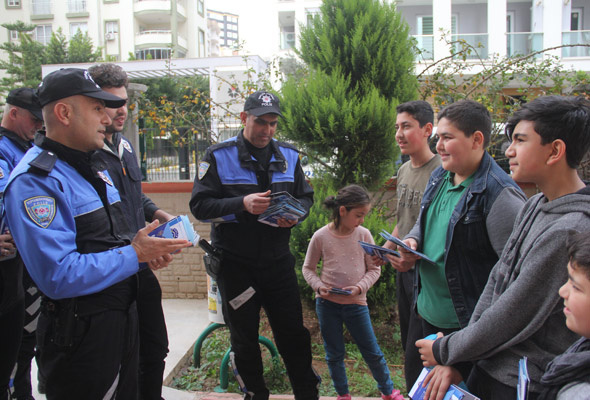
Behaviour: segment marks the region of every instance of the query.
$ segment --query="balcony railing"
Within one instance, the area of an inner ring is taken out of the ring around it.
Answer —
[[[470,52],[466,55],[466,59],[488,59],[488,33],[476,33],[474,34],[456,34],[451,36],[452,42],[463,41],[471,47]],[[453,44],[453,53],[461,49],[460,44]]]
[[[416,40],[416,45],[420,53],[415,56],[418,61],[423,60],[432,60],[434,57],[434,35],[412,35]]]
[[[562,33],[562,44],[566,45],[583,44],[587,45],[590,44],[590,30],[581,30],[579,31],[571,31]],[[590,47],[586,46],[580,46],[576,47],[562,47],[562,57],[590,57]]]
[[[543,33],[539,32],[515,32],[511,33],[507,33],[507,57],[524,56],[539,51],[543,49]],[[541,58],[543,54],[539,54],[535,55],[535,58]]]
[[[71,13],[79,13],[86,12],[86,0],[68,0],[68,12]]]
[[[32,10],[32,15],[42,15],[51,14],[51,0],[31,0]]]

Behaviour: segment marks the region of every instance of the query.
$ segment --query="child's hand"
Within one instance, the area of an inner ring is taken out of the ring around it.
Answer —
[[[320,295],[321,296],[326,296],[330,295],[330,290],[329,288],[325,286],[322,286],[318,288],[318,292]]]
[[[383,265],[387,262],[380,257],[376,255],[373,256],[371,256],[371,259],[374,265],[378,266],[382,266]]]
[[[438,364],[434,357],[432,348],[433,346],[434,340],[420,339],[415,344],[419,351],[424,366],[429,367],[434,366]],[[437,339],[443,337],[443,335],[440,331],[437,335]]]
[[[463,379],[458,370],[450,366],[435,366],[433,370],[429,372],[422,385],[427,388],[423,399],[434,400],[443,400],[450,385],[453,384],[459,384]]]
[[[344,290],[348,290],[350,291],[352,296],[355,296],[360,295],[361,291],[360,287],[356,286],[349,286],[341,288]]]

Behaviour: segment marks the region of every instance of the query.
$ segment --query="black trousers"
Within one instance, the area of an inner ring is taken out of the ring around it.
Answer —
[[[284,361],[293,391],[296,400],[318,400],[318,378],[312,368],[311,347],[311,338],[309,332],[303,325],[302,308],[294,267],[294,257],[289,254],[270,265],[264,266],[252,266],[236,260],[230,260],[226,256],[222,263],[218,284],[222,299],[224,318],[230,330],[231,344],[237,370],[243,381],[247,391],[245,399],[264,400],[269,399],[269,392],[263,379],[263,367],[258,339],[260,309],[263,307],[269,320],[278,349]]]
[[[9,398],[9,381],[16,362],[23,330],[24,314],[24,298],[11,308],[0,315],[0,400],[4,400]]]
[[[63,346],[56,343],[56,318],[44,309],[39,318],[37,333],[37,340],[40,351],[39,367],[46,380],[46,399],[73,400],[78,399],[97,400],[108,399],[127,400],[136,400],[138,392],[137,379],[138,350],[137,343],[137,312],[135,302],[127,311],[119,310],[111,310],[76,318],[71,330],[72,340]]]
[[[16,366],[16,371],[13,383],[13,390],[12,397],[18,399],[27,399],[32,397],[31,371],[31,363],[36,353],[36,328],[40,311],[41,297],[41,293],[36,286],[26,269],[23,272],[23,285],[25,293],[25,316],[23,333]]]
[[[414,384],[423,368],[422,362],[415,346],[415,341],[422,338],[422,322],[419,316],[417,315],[413,306],[414,302],[413,295],[414,271],[402,272],[398,271],[396,276],[398,311],[402,344],[405,353],[404,372],[407,390],[409,391],[413,384]]]
[[[148,268],[141,270],[138,274],[138,282],[137,307],[139,326],[139,400],[161,400],[161,396],[165,366],[165,359],[169,351],[167,330],[162,305],[162,292],[158,281],[152,270]]]
[[[517,390],[515,387],[509,386],[493,378],[480,368],[476,366],[474,366],[467,381],[467,385],[471,393],[477,396],[483,400],[492,400],[517,399]],[[538,396],[538,393],[534,393],[529,391],[527,399],[532,400],[536,400]],[[515,370],[519,367],[515,366]],[[516,381],[512,383],[516,384]]]

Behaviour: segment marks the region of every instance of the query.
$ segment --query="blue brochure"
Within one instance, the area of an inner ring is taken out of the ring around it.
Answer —
[[[271,203],[266,211],[258,217],[258,221],[278,228],[278,219],[283,218],[289,220],[298,220],[306,214],[306,210],[298,199],[294,198],[289,192],[281,192],[271,193],[270,197],[271,199]]]
[[[174,239],[184,239],[189,241],[196,245],[200,238],[194,229],[187,216],[185,214],[174,218],[159,226],[149,233],[149,236]]]
[[[408,394],[412,400],[423,400],[426,390],[428,386],[424,387],[422,385],[424,380],[428,374],[431,370],[431,368],[424,368]],[[466,390],[456,385],[451,385],[444,396],[443,400],[480,400],[479,398],[470,393]]]
[[[394,255],[392,256],[400,257],[400,255],[397,251],[380,246],[365,242],[359,240],[359,243],[367,255],[374,256],[379,256],[383,261],[388,262],[386,254]]]
[[[384,229],[380,234],[383,238],[394,243],[399,246],[412,253],[419,256],[424,260],[432,264],[436,265],[436,263],[426,255],[413,249],[407,245],[401,240],[400,239],[393,236],[386,231]]]
[[[530,380],[529,374],[528,373],[527,358],[525,355],[519,362],[519,371],[517,387],[517,400],[526,400],[528,396],[528,391]]]

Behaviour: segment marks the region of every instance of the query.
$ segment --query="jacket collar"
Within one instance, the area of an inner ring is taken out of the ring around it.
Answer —
[[[245,141],[246,140],[243,135],[243,128],[238,134],[236,141],[238,152],[238,157],[242,166],[250,168],[254,168],[253,165],[257,162],[252,156],[248,150]],[[287,162],[279,147],[278,142],[273,138],[270,143],[272,155],[270,161],[270,165],[269,170],[274,171],[279,170],[284,172],[287,168]]]
[[[5,136],[11,140],[19,147],[25,152],[32,147],[33,143],[33,141],[27,141],[23,139],[15,133],[3,127],[0,127],[0,134],[1,136]]]

